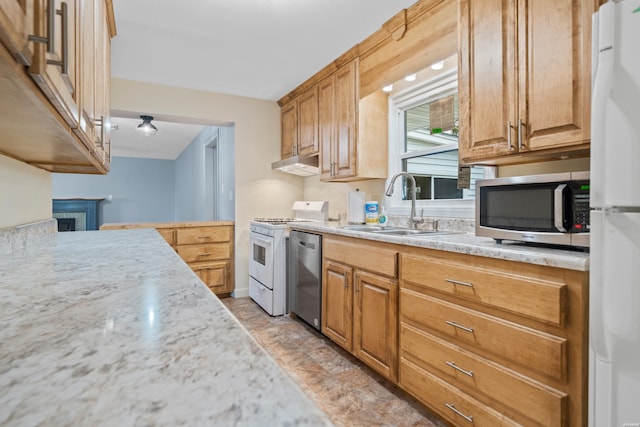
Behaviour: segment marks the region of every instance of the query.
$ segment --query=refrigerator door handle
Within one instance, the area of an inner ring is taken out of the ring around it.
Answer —
[[[604,254],[604,218],[605,212],[592,210],[590,219],[591,231],[590,235],[591,242],[590,257],[592,261],[590,268],[590,298],[589,306],[590,338],[591,346],[597,359],[603,362],[611,362],[611,346],[607,338],[609,327],[604,313],[605,295],[602,266]]]
[[[565,232],[567,231],[564,226],[564,218],[565,214],[564,203],[564,192],[567,186],[566,184],[559,184],[554,191],[554,225],[557,230],[561,232]]]

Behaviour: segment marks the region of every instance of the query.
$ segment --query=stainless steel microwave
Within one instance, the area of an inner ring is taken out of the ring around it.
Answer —
[[[504,240],[509,240],[581,247],[589,247],[590,215],[589,202],[590,177],[588,172],[563,173],[479,180],[476,184],[476,235],[494,238],[499,244]]]

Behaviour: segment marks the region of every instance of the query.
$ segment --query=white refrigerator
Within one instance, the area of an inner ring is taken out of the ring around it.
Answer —
[[[591,179],[590,308],[589,427],[613,427],[640,426],[640,0],[607,1],[593,17],[593,79],[591,131]]]

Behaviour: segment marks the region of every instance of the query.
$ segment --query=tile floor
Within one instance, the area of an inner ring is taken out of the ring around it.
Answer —
[[[271,317],[249,298],[228,298],[221,300],[271,356],[275,359],[325,412],[336,426],[399,426],[441,427],[445,425],[405,393],[399,389],[305,323],[287,316]]]

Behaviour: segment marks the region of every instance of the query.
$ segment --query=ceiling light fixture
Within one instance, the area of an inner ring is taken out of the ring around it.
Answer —
[[[391,92],[393,90],[393,86],[394,85],[390,84],[386,86],[384,86],[382,90],[385,92]]]
[[[417,77],[415,73],[408,75],[403,79],[408,82],[415,81]]]
[[[141,115],[140,118],[144,121],[138,125],[136,129],[139,134],[146,136],[155,135],[158,129],[150,121],[154,119],[153,116]]]
[[[440,70],[444,67],[444,63],[443,61],[439,61],[430,66],[434,70]]]

